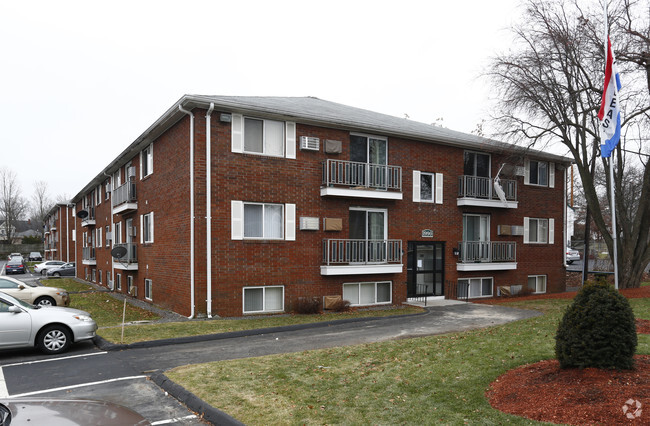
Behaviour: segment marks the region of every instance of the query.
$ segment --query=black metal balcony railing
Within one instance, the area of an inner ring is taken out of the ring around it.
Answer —
[[[82,260],[96,260],[95,253],[95,247],[83,247],[82,250]]]
[[[494,179],[483,177],[464,175],[459,177],[459,198],[474,198],[492,200],[500,200],[494,188]],[[517,201],[517,181],[508,179],[500,179],[500,185],[504,192],[506,200],[511,201]]]
[[[503,262],[516,262],[516,242],[464,241],[460,241],[459,246],[460,253],[459,258],[460,263],[477,263],[482,262],[486,263]]]
[[[134,243],[123,243],[119,244],[116,244],[112,247],[116,248],[119,247],[123,247],[127,250],[126,254],[122,257],[118,259],[119,258],[113,258],[115,262],[118,262],[124,264],[129,263],[127,264],[137,263],[137,245]]]
[[[402,240],[376,240],[354,239],[325,239],[323,242],[323,264],[328,265],[357,264],[378,264],[401,263],[402,259]]]
[[[402,187],[402,174],[401,167],[397,166],[386,165],[327,159],[322,166],[322,183],[327,186],[334,185],[339,185],[357,188],[378,189],[393,191],[401,191]]]
[[[129,181],[114,189],[112,196],[112,206],[115,207],[128,202],[136,202],[136,186],[134,181]]]

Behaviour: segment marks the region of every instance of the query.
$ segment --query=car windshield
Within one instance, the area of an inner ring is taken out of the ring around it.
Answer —
[[[9,300],[10,299],[4,300],[9,302],[12,304],[17,305],[15,304],[22,306],[23,308],[30,309],[39,309],[41,305],[37,306],[33,305],[16,298],[12,298]],[[2,424],[1,422],[0,425]]]

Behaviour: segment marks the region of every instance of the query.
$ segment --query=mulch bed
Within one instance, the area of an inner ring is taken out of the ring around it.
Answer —
[[[592,368],[582,369],[560,369],[557,360],[548,360],[519,367],[504,374],[491,384],[486,396],[493,407],[504,412],[538,421],[576,425],[611,424],[650,424],[650,355],[636,355],[635,360],[635,370],[609,370]],[[557,294],[522,296],[501,299],[481,300],[480,303],[495,303],[522,300],[573,298],[577,292],[566,292]],[[623,289],[619,292],[627,298],[637,298],[650,297],[650,286],[634,289]],[[650,334],[650,320],[636,319],[637,334]]]

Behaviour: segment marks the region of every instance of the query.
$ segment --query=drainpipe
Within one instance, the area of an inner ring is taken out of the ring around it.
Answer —
[[[70,204],[66,205],[66,258],[66,262],[69,262],[69,241],[70,237],[69,220],[69,214]]]
[[[211,103],[206,115],[206,244],[207,260],[206,264],[207,286],[207,314],[208,318],[212,318],[212,296],[211,292],[212,280],[211,253],[211,117],[214,107],[214,103]]]
[[[113,207],[113,195],[114,197],[113,188],[113,176],[106,173],[106,171],[103,171],[104,176],[109,177],[109,184],[111,189],[110,204],[110,221],[111,227],[110,225],[111,235],[111,252],[114,246],[115,237],[114,232],[114,225],[113,220],[114,216]],[[113,289],[110,288],[111,286],[109,282],[106,283],[109,288],[112,292],[115,288],[114,281],[115,283],[114,259],[111,254],[111,279],[113,282]]]
[[[192,319],[195,315],[195,272],[194,259],[195,255],[194,250],[194,240],[195,236],[194,225],[194,117],[193,113],[183,108],[180,104],[178,110],[190,116],[190,139],[189,143],[190,153],[189,163],[190,167],[190,279],[191,301],[191,315],[187,318]]]

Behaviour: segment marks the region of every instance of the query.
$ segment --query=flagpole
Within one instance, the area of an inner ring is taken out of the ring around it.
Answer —
[[[610,186],[610,194],[612,226],[613,252],[614,275],[615,283],[615,289],[619,290],[617,251],[617,238],[616,215],[615,193],[614,180],[614,173],[613,162],[614,158],[612,149],[609,156]],[[605,64],[608,64],[609,47],[610,43],[609,41],[608,28],[607,1],[604,2],[605,26],[605,38],[604,42],[605,54]],[[614,76],[614,83],[615,97],[617,102],[621,102],[618,96],[618,89],[613,67],[611,72]],[[612,50],[612,60],[613,58],[613,48]]]

